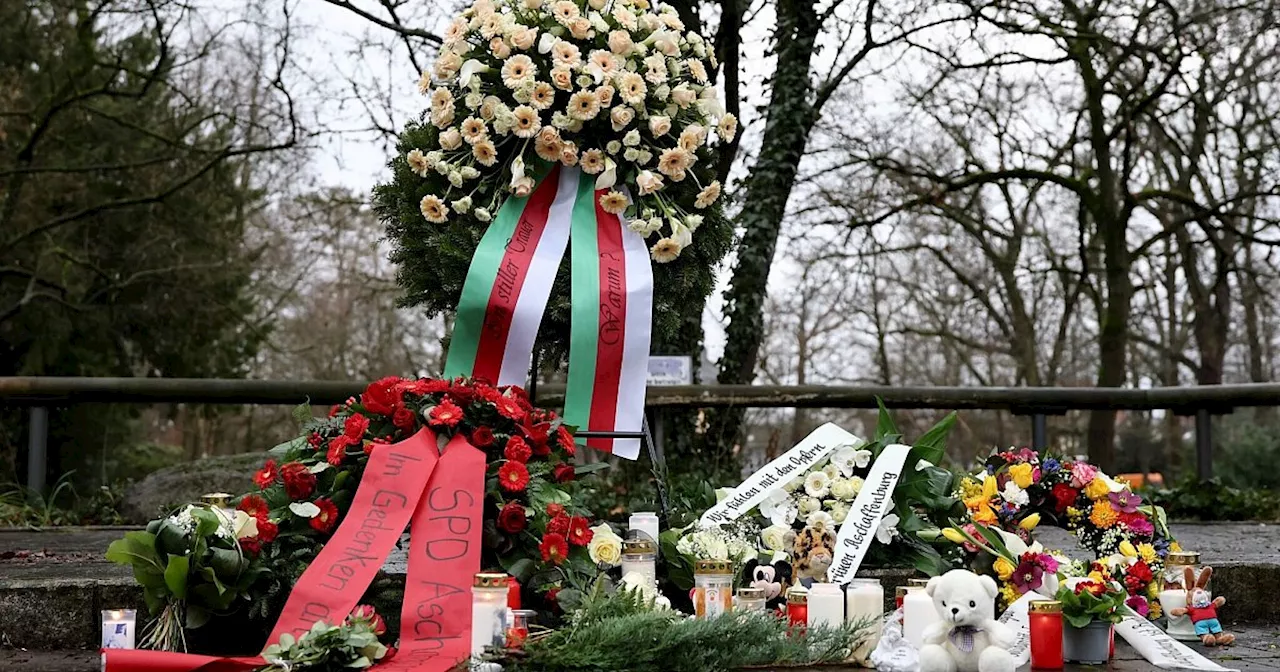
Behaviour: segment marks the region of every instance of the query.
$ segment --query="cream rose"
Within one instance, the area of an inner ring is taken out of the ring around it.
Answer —
[[[511,34],[510,38],[512,46],[521,50],[529,50],[534,46],[537,36],[537,28],[526,27],[515,31]]]
[[[788,550],[785,541],[786,533],[790,531],[790,527],[779,525],[772,525],[761,530],[761,540],[765,547],[772,551],[779,552],[784,552]]]
[[[441,147],[447,150],[455,150],[459,148],[463,142],[461,134],[457,128],[450,128],[440,134],[439,139]]]
[[[634,118],[634,111],[629,106],[616,106],[611,109],[610,114],[610,119],[612,124],[612,128],[615,132],[623,130],[631,123]]]
[[[655,138],[665,135],[671,130],[671,121],[669,116],[650,116],[649,123],[650,131]]]
[[[614,30],[609,33],[607,41],[610,51],[619,56],[624,56],[628,55],[632,48],[633,44],[629,33],[624,30]]]
[[[680,84],[673,89],[671,93],[672,101],[676,103],[680,108],[686,108],[696,102],[698,94],[685,84]]]
[[[591,529],[593,533],[592,539],[588,546],[589,556],[593,562],[606,564],[612,566],[620,564],[623,539],[617,535],[608,524],[603,523]]]
[[[664,181],[662,176],[651,171],[646,170],[640,172],[636,179],[636,184],[639,189],[640,195],[646,195],[657,192],[663,188]]]

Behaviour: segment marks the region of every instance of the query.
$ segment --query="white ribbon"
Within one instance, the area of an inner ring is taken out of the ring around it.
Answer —
[[[1028,592],[1006,608],[1005,612],[999,617],[999,621],[1006,624],[1014,634],[1015,642],[1008,650],[1014,658],[1016,665],[1020,667],[1030,661],[1030,636],[1028,611],[1031,601],[1047,599],[1042,595],[1035,592]]]
[[[814,431],[790,450],[754,473],[725,498],[709,509],[701,517],[699,523],[704,527],[723,524],[736,519],[756,507],[771,493],[781,488],[792,479],[807,472],[811,467],[838,447],[862,445],[864,441],[832,423],[826,423]]]
[[[1214,663],[1182,643],[1172,638],[1157,626],[1144,618],[1126,617],[1123,621],[1115,626],[1115,631],[1122,637],[1149,662],[1158,667],[1169,669],[1186,669],[1219,672],[1239,672],[1233,668],[1227,668]]]
[[[844,585],[854,577],[861,562],[873,541],[882,518],[893,506],[893,493],[911,446],[893,444],[885,447],[872,465],[870,471],[847,516],[840,528],[832,564],[828,571],[829,581]]]

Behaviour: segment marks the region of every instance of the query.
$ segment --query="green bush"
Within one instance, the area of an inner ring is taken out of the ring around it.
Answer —
[[[1219,479],[1202,482],[1192,476],[1179,481],[1171,488],[1149,488],[1141,494],[1152,503],[1163,507],[1170,519],[1226,521],[1280,520],[1280,492],[1256,489],[1241,489],[1226,485]]]
[[[1276,426],[1259,423],[1251,413],[1242,412],[1222,417],[1218,422],[1219,434],[1214,456],[1214,470],[1223,483],[1238,488],[1257,488],[1280,489],[1280,471],[1270,467],[1280,462],[1280,432]]]

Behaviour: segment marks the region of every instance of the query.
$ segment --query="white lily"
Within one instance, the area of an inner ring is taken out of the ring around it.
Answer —
[[[548,32],[543,32],[539,40],[537,49],[540,54],[548,54],[559,40],[559,38],[553,34]]]
[[[1013,563],[1017,565],[1021,557],[1026,553],[1039,554],[1044,552],[1043,547],[1038,541],[1028,545],[1018,536],[1000,529],[992,527],[991,529],[999,535],[1003,544],[1012,556]],[[1042,578],[1042,585],[1035,591],[1049,598],[1057,594],[1059,586],[1059,581],[1057,573],[1045,572]]]
[[[521,157],[518,155],[511,165],[512,178],[511,182],[511,186],[514,187],[517,180],[518,180],[525,176],[525,163]]]
[[[799,511],[798,503],[784,490],[778,489],[768,495],[758,506],[760,513],[770,520],[773,525],[790,526],[797,518]]]
[[[595,189],[599,190],[612,188],[617,182],[616,162],[610,158],[605,158],[605,170],[600,173],[596,178]]]
[[[459,73],[459,81],[461,86],[467,87],[473,77],[477,74],[486,73],[490,71],[489,67],[485,65],[480,61],[475,59],[468,59],[462,66]]]

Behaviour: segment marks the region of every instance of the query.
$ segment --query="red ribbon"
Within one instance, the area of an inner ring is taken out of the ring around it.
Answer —
[[[267,644],[276,643],[285,632],[298,637],[320,620],[333,625],[343,621],[371,583],[406,526],[412,524],[399,653],[380,668],[398,672],[446,672],[470,654],[470,589],[472,577],[479,567],[483,519],[485,455],[459,435],[452,439],[439,459],[437,435],[425,427],[408,440],[375,449],[347,514],[334,534],[294,586]],[[170,652],[104,649],[104,672],[242,672],[266,665],[262,658],[223,658]]]

